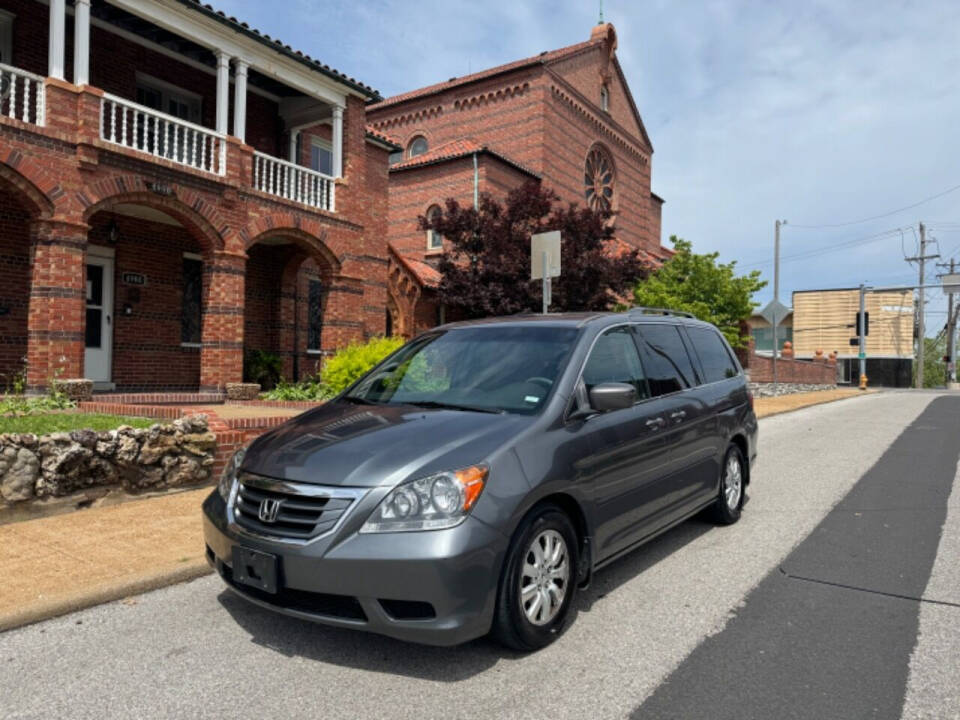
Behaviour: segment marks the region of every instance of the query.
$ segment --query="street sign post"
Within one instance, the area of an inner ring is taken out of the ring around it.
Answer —
[[[542,309],[543,314],[547,314],[549,305],[552,299],[552,277],[559,277],[561,273],[561,231],[552,231],[543,233],[533,234],[531,238],[531,280],[541,279],[543,304]]]

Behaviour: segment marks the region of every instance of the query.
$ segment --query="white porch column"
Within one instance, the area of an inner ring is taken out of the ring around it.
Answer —
[[[74,85],[89,85],[90,28],[90,0],[75,0],[74,39]]]
[[[233,134],[241,140],[245,142],[246,115],[248,64],[247,62],[238,58],[235,65],[234,108],[234,121],[233,126],[234,130]]]
[[[216,53],[217,59],[217,77],[216,100],[216,131],[224,134],[228,134],[229,98],[229,57],[225,52],[219,51]]]
[[[65,80],[65,0],[50,0],[49,9],[48,75],[61,80]]]
[[[343,116],[344,108],[336,104],[333,108],[332,135],[332,173],[334,177],[342,177],[343,171]]]

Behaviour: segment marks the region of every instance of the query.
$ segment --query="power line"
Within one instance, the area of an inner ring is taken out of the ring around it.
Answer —
[[[842,227],[853,225],[880,219],[914,208],[960,189],[960,183],[944,191],[909,205],[882,214],[847,222],[815,225],[804,225],[791,223],[789,227],[804,229],[822,229]]]
[[[901,232],[902,228],[895,228],[877,234],[846,240],[826,246],[815,248],[791,255],[781,257],[781,263],[787,261],[807,259],[866,244],[894,235]],[[772,259],[740,265],[741,268],[760,267],[770,265],[774,263]]]

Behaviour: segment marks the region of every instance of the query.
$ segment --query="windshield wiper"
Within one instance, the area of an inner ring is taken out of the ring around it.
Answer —
[[[503,414],[507,412],[500,408],[493,408],[432,401],[407,401],[406,404],[418,407],[456,410],[478,412],[497,414]]]

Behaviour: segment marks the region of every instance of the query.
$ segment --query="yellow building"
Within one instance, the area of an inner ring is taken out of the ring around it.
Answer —
[[[855,324],[859,306],[859,289],[842,289],[797,291],[793,292],[793,327],[792,338],[795,356],[802,359],[813,357],[818,349],[825,354],[837,351],[842,380],[856,382],[859,371],[859,346],[849,344],[851,339],[857,337]],[[869,316],[869,333],[866,339],[867,374],[871,384],[904,387],[910,385],[914,352],[914,315],[915,307],[912,289],[900,291],[868,292],[865,299],[866,310]]]

